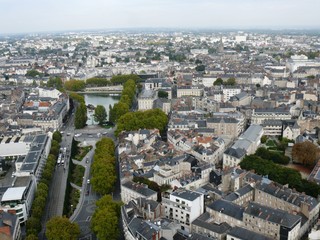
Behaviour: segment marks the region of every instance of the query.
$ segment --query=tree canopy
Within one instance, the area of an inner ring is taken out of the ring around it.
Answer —
[[[117,122],[117,126],[116,135],[123,131],[128,131],[142,129],[159,129],[163,133],[165,129],[168,121],[168,117],[167,116],[162,110],[158,109],[152,109],[150,110],[144,111],[128,112],[122,116],[121,116]]]
[[[114,157],[115,147],[113,141],[109,138],[103,138],[96,143],[96,147],[94,156],[94,160],[91,169],[91,175],[92,173],[91,182],[92,186],[95,191],[103,195],[108,194],[112,192],[116,181],[115,162],[115,155]]]
[[[64,84],[64,88],[69,91],[82,91],[86,86],[86,85],[85,81],[79,80],[73,80],[75,79],[67,81]]]
[[[80,103],[80,104],[77,108],[75,114],[75,120],[74,124],[76,129],[80,129],[84,127],[85,127],[87,119],[87,108],[85,104],[84,103]]]
[[[137,75],[135,74],[130,74],[126,75],[116,75],[112,77],[110,81],[111,81],[112,84],[122,84],[129,80],[133,80],[136,84],[140,79],[141,78]]]
[[[39,76],[40,77],[44,75],[38,71],[34,69],[31,70],[28,70],[26,74],[25,75],[25,76],[30,77],[35,77]]]
[[[91,228],[96,235],[97,235],[98,239],[107,239],[114,240],[118,239],[119,235],[118,221],[120,216],[120,208],[121,204],[112,200],[112,197],[109,195],[105,195],[95,203],[97,207],[93,215],[91,223]]]
[[[63,86],[62,79],[59,77],[50,77],[50,78],[47,83],[47,87],[51,87],[56,89],[60,91],[63,90]]]
[[[161,98],[166,98],[167,100],[168,96],[168,92],[164,91],[160,91],[162,90],[158,91],[158,97]]]
[[[94,112],[94,120],[96,123],[97,121],[99,125],[102,125],[106,119],[107,117],[107,113],[105,107],[101,105],[97,105]]]
[[[223,79],[219,78],[217,78],[213,84],[214,86],[218,86],[223,85]]]
[[[316,159],[318,155],[318,148],[312,143],[308,141],[306,141],[304,142],[295,144],[292,149],[292,155],[294,162],[296,162],[300,163],[304,165],[313,167],[315,163]]]
[[[80,235],[80,230],[79,226],[75,223],[71,223],[69,219],[65,217],[61,217],[57,216],[59,217],[54,217],[49,220],[46,225],[46,236],[48,240],[66,240],[64,239],[73,240],[77,240],[79,235]]]

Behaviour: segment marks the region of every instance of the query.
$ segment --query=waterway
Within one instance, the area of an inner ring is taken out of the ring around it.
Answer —
[[[108,116],[107,118],[109,118],[109,105],[113,106],[116,103],[120,100],[120,95],[118,96],[111,96],[108,94],[98,94],[94,93],[90,94],[91,93],[86,93],[85,95],[84,93],[85,103],[86,105],[91,104],[96,107],[97,105],[101,105],[104,106],[107,112]],[[94,120],[92,114],[93,116],[94,111],[89,111],[88,109],[88,118],[87,125],[91,125],[95,124]]]

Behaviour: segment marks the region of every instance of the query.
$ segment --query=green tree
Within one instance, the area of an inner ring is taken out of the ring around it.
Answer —
[[[87,108],[85,104],[84,103],[80,103],[80,104],[77,108],[76,112],[75,113],[75,123],[74,121],[75,127],[76,129],[80,129],[84,127],[86,125],[87,117]]]
[[[50,78],[47,83],[47,87],[51,87],[56,89],[60,91],[63,90],[63,86],[62,79],[59,77],[50,77]]]
[[[81,91],[85,88],[86,84],[85,81],[80,80],[76,80],[72,79],[73,80],[66,81],[64,84],[65,89],[69,91]]]
[[[37,235],[40,230],[41,230],[41,223],[40,218],[37,218],[32,216],[27,220],[26,229],[28,236],[29,234],[33,234]]]
[[[263,135],[261,138],[261,143],[264,143],[262,144],[266,143],[266,142],[268,138],[267,136]]]
[[[62,139],[62,135],[59,131],[55,131],[53,134],[52,139],[58,142],[59,143],[60,143]]]
[[[69,95],[69,97],[75,101],[77,101],[79,103],[85,103],[85,100],[83,96],[74,92],[70,92]]]
[[[34,69],[31,70],[28,70],[26,74],[25,75],[25,76],[30,77],[34,77],[39,76],[40,77],[44,75],[38,71]]]
[[[118,219],[117,212],[113,210],[113,209],[109,207],[105,207],[96,211],[93,215],[91,223],[91,227],[93,231],[97,236],[98,239],[100,239],[117,240],[119,236],[118,221]]]
[[[232,77],[231,78],[227,78],[229,79],[225,82],[225,86],[226,85],[234,86],[236,83],[236,79]]]
[[[223,80],[221,78],[217,78],[213,84],[214,86],[218,86],[223,85]]]
[[[167,100],[168,96],[168,92],[164,91],[160,91],[162,90],[158,91],[158,97],[161,98],[166,98]]]
[[[107,113],[105,107],[101,105],[97,105],[97,107],[95,109],[93,117],[94,115],[94,121],[98,122],[99,125],[102,125],[106,119],[107,117]]]
[[[63,240],[67,239],[70,240],[74,240],[78,239],[80,232],[79,226],[75,223],[71,223],[69,219],[65,217],[53,217],[47,222],[46,227],[46,236],[48,240]]]
[[[201,72],[205,71],[205,66],[203,65],[200,65],[196,66],[195,70],[199,72]]]
[[[39,239],[36,234],[29,234],[28,236],[27,234],[26,240],[38,240]]]

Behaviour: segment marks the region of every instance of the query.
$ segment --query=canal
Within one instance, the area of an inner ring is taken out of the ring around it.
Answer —
[[[94,93],[90,94],[91,93],[86,93],[85,95],[84,93],[85,103],[86,105],[90,104],[96,107],[97,105],[101,105],[104,106],[108,114],[107,119],[109,118],[109,105],[113,106],[116,103],[120,100],[120,95],[116,96],[112,96],[108,94],[98,94]],[[93,117],[94,110],[90,112],[89,108],[87,113],[88,115],[87,125],[91,125],[95,124]]]

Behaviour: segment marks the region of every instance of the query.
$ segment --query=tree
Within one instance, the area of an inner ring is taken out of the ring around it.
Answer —
[[[26,227],[28,236],[29,234],[33,234],[37,235],[38,233],[41,229],[41,223],[40,218],[38,218],[31,216],[27,221]]]
[[[80,232],[79,226],[75,223],[71,223],[68,218],[64,217],[53,217],[47,222],[46,227],[46,236],[48,240],[63,240],[67,239],[70,240],[74,240],[78,239]]]
[[[69,91],[80,91],[84,89],[86,85],[85,81],[80,80],[76,80],[72,79],[73,80],[66,81],[64,84],[65,89]]]
[[[229,79],[225,82],[225,86],[226,85],[234,86],[236,83],[236,82],[235,78],[231,77],[232,78],[227,78]]]
[[[268,138],[267,136],[263,135],[261,138],[261,143],[266,143],[266,142]]]
[[[59,143],[60,143],[62,139],[62,135],[59,131],[55,131],[53,134],[52,139],[58,142]]]
[[[26,74],[25,75],[25,76],[30,77],[34,77],[39,76],[40,78],[43,74],[38,71],[34,69],[30,70],[28,70]]]
[[[201,72],[205,71],[205,66],[203,65],[200,65],[196,66],[195,70],[199,72]]]
[[[168,96],[168,92],[164,91],[160,91],[162,90],[158,91],[158,97],[161,98],[166,98],[167,100]]]
[[[27,234],[26,240],[37,240],[40,239],[36,236],[38,235],[33,234],[29,234],[28,236]]]
[[[105,207],[96,211],[93,215],[91,223],[91,227],[93,231],[97,236],[98,239],[100,239],[117,240],[119,236],[118,221],[117,213],[113,209],[109,207]]]
[[[63,85],[62,80],[60,77],[52,77],[48,80],[47,85],[47,87],[50,87],[55,88],[60,91],[61,90],[63,89]]]
[[[75,123],[74,121],[75,127],[76,129],[80,129],[84,127],[86,125],[87,117],[87,108],[85,104],[84,103],[80,103],[80,104],[77,108],[76,112],[75,113]]]
[[[295,144],[292,149],[292,156],[294,161],[302,164],[308,166],[314,166],[318,154],[318,150],[316,146],[312,143],[308,141],[306,141],[304,142]]]
[[[217,78],[213,84],[214,86],[218,86],[223,85],[223,80],[221,78]]]
[[[95,109],[93,117],[94,115],[94,121],[98,122],[99,125],[102,125],[104,121],[105,121],[107,117],[107,113],[105,107],[101,105],[97,105],[97,107]]]

